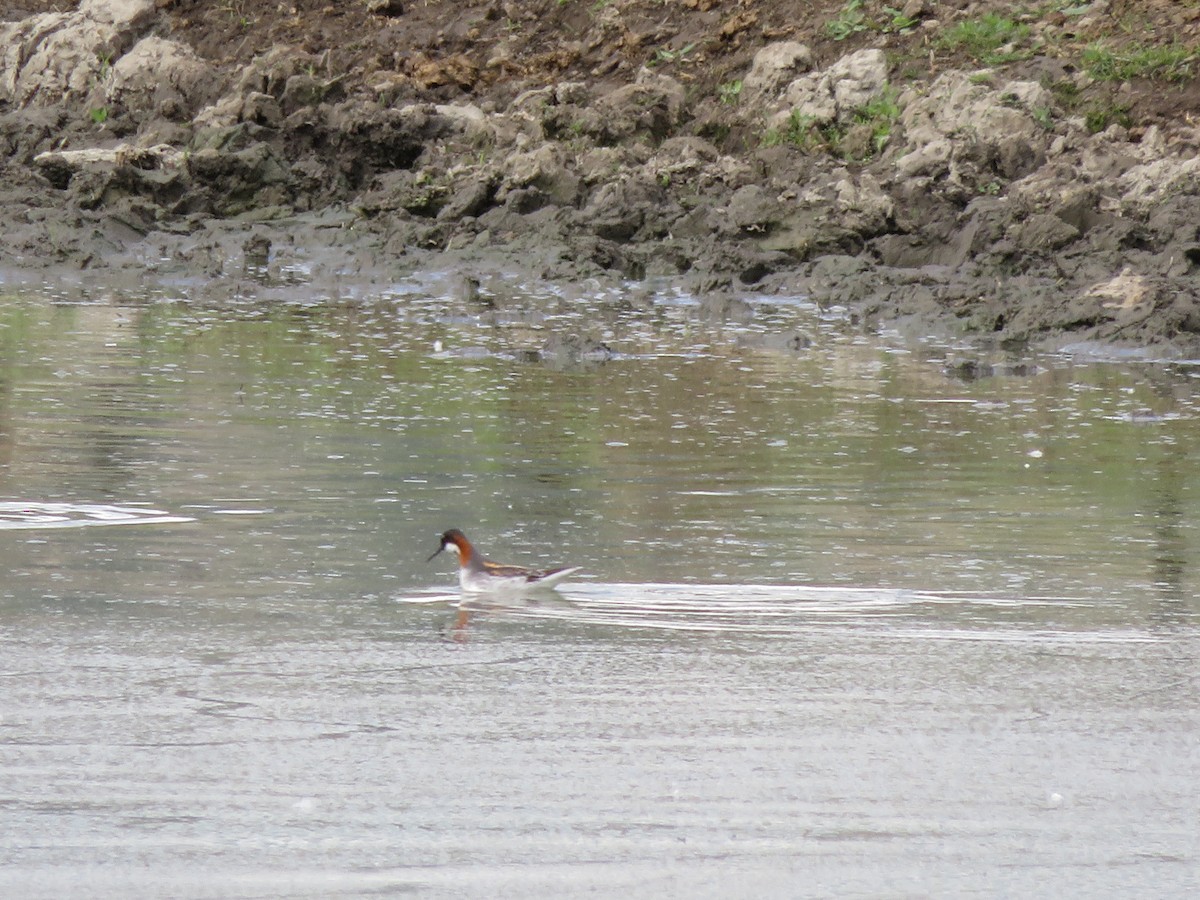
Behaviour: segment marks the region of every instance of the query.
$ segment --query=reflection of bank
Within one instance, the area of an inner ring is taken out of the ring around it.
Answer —
[[[169,425],[174,411],[163,401],[161,388],[149,382],[159,380],[139,330],[143,309],[97,303],[44,307],[32,316],[18,303],[6,310],[3,368],[0,372],[0,457],[19,491],[8,490],[9,495],[36,492],[53,496],[72,473],[88,472],[88,494],[126,495],[141,468],[162,462],[162,448],[151,438]]]
[[[8,346],[0,347],[0,378],[0,465],[7,469],[11,464],[13,457],[12,387],[12,379],[8,370],[9,362],[12,358]]]
[[[1157,597],[1151,615],[1151,623],[1163,627],[1177,627],[1182,624],[1194,624],[1196,615],[1200,610],[1196,604],[1197,597],[1189,594],[1186,585],[1188,572],[1184,512],[1184,495],[1188,462],[1186,449],[1179,440],[1164,441],[1163,453],[1156,466],[1155,477],[1149,497],[1153,548],[1152,568]]]
[[[15,450],[15,413],[14,409],[18,378],[18,363],[28,344],[28,327],[21,311],[4,308],[0,313],[0,465],[7,471],[13,462]]]

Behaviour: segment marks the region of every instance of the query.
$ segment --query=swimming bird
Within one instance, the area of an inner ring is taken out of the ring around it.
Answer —
[[[439,548],[426,561],[430,561],[448,548],[457,555],[459,563],[459,578],[461,589],[466,592],[478,593],[482,592],[544,590],[551,589],[572,574],[579,571],[581,567],[562,567],[545,570],[534,569],[522,566],[496,563],[488,559],[478,552],[461,530],[451,528],[441,535]]]

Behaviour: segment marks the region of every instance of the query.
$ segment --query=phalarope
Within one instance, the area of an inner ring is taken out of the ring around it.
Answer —
[[[439,548],[426,561],[430,561],[445,550],[449,549],[457,555],[459,562],[459,579],[461,590],[472,593],[542,589],[551,589],[572,574],[579,571],[581,567],[563,567],[546,570],[541,570],[515,565],[500,564],[487,559],[475,548],[459,529],[449,529],[441,535]]]

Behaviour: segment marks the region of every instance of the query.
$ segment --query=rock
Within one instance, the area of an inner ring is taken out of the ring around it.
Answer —
[[[827,255],[814,260],[809,270],[808,281],[813,288],[820,289],[839,282],[853,280],[870,270],[868,263],[859,257],[844,255]]]
[[[398,0],[366,0],[366,7],[368,11],[377,15],[393,17],[400,16],[404,13],[403,3]]]
[[[1157,287],[1152,280],[1145,276],[1134,272],[1127,266],[1120,274],[1094,285],[1084,293],[1084,297],[1098,302],[1103,308],[1126,310],[1152,301],[1155,297]]]
[[[133,42],[139,29],[155,10],[155,0],[83,0],[75,12],[36,15],[17,22],[0,24],[0,45],[5,49],[0,63],[0,98],[21,104],[35,103],[48,104],[88,96],[102,83],[111,66]]]
[[[359,97],[331,106],[326,113],[322,126],[334,148],[351,144],[358,165],[364,173],[414,167],[430,143],[447,135],[450,123],[444,118],[431,116],[429,107],[413,106],[400,109],[382,108]]]
[[[453,192],[449,199],[437,214],[437,219],[445,221],[456,221],[469,216],[477,216],[487,209],[494,195],[494,186],[488,177],[475,177]]]
[[[453,280],[449,293],[450,297],[456,301],[468,305],[474,305],[480,303],[481,299],[480,288],[482,283],[478,277],[470,274],[462,274]],[[491,300],[484,301],[484,305],[491,305]]]
[[[824,214],[808,209],[801,208],[788,211],[778,224],[767,233],[757,244],[764,250],[785,253],[797,260],[803,260],[818,252],[841,249],[843,233],[841,229],[830,226]]]
[[[750,321],[753,317],[753,310],[749,303],[738,297],[723,293],[708,293],[701,299],[698,309],[698,317],[703,320],[723,323],[744,324]]]
[[[264,143],[258,143],[232,153],[226,153],[211,149],[200,150],[187,157],[187,169],[192,178],[207,189],[210,208],[218,216],[239,215],[253,210],[257,207],[278,207],[286,205],[290,199],[289,187],[291,180],[289,168],[270,146]]]
[[[580,223],[601,238],[621,242],[630,240],[648,223],[660,215],[666,197],[659,186],[628,178],[601,185],[592,195],[579,216]]]
[[[1006,194],[1014,205],[1016,215],[1023,217],[1044,213],[1050,213],[1083,234],[1107,217],[1097,210],[1101,192],[1095,185],[1088,184],[1069,160],[1058,160],[1040,168],[1024,178],[1010,184]]]
[[[966,382],[972,382],[989,378],[1031,378],[1043,373],[1044,369],[1033,363],[994,361],[973,358],[963,359],[952,358],[943,366],[943,372],[948,376]]]
[[[610,147],[597,147],[574,157],[570,169],[589,187],[594,187],[611,181],[622,173],[631,172],[646,164],[650,158],[650,148],[640,144],[630,146]],[[645,176],[650,177],[648,172],[642,171]]]
[[[479,79],[479,69],[469,56],[460,53],[436,58],[432,58],[419,54],[414,58],[410,73],[415,83],[426,90],[442,87],[453,86],[465,91],[471,89]]]
[[[67,203],[79,209],[94,210],[104,207],[106,215],[121,221],[128,227],[143,234],[151,228],[164,213],[174,212],[187,187],[186,159],[180,150],[164,146],[144,148],[123,144],[113,148],[54,151],[39,154],[34,161],[45,178],[58,189],[66,191]]]
[[[306,71],[288,76],[278,98],[279,104],[283,115],[289,116],[299,110],[314,106],[327,99],[335,99],[330,96],[333,83],[318,78]]]
[[[182,171],[185,167],[186,157],[179,149],[163,146],[143,148],[122,144],[115,147],[40,152],[33,161],[47,178],[58,187],[63,188],[77,175],[82,172],[110,171],[118,167],[127,166],[140,171]]]
[[[778,197],[769,194],[761,185],[753,184],[741,188],[732,195],[726,208],[725,220],[735,231],[764,234],[770,231],[788,215]]]
[[[1170,157],[1154,159],[1142,165],[1135,166],[1122,175],[1117,182],[1122,207],[1128,212],[1145,215],[1169,198],[1181,194],[1200,195],[1200,155],[1187,158]]]
[[[494,137],[494,133],[490,125],[489,118],[478,106],[468,103],[456,103],[452,104],[437,104],[432,108],[439,120],[439,126],[445,128],[447,133],[461,134],[469,140]]]
[[[770,333],[760,336],[752,336],[742,341],[743,345],[758,349],[775,352],[794,353],[800,353],[811,348],[813,344],[811,336],[803,332],[797,331],[786,331],[779,333]]]
[[[613,358],[614,353],[606,344],[596,339],[571,333],[563,334],[555,332],[548,337],[539,352],[540,359],[556,368],[564,369],[573,368],[590,367],[603,364]]]
[[[683,86],[673,78],[643,70],[634,84],[623,86],[599,98],[596,102],[595,109],[603,126],[604,141],[611,143],[628,140],[637,135],[644,135],[656,142],[662,141],[681,123],[684,114],[685,94]]]
[[[372,217],[399,210],[424,218],[436,217],[446,202],[446,186],[423,172],[401,169],[380,174],[373,180],[372,188],[359,196],[359,208],[363,214]]]
[[[249,122],[277,130],[283,124],[283,114],[279,104],[274,97],[268,94],[257,92],[250,92],[244,97],[239,119],[244,122]]]
[[[548,135],[557,134],[571,127],[576,110],[591,105],[591,91],[580,82],[562,82],[558,84],[526,91],[518,95],[508,107],[506,115],[533,128],[525,128],[533,140],[544,140]]]
[[[573,206],[581,194],[581,178],[566,168],[564,160],[555,146],[550,144],[543,144],[534,151],[512,154],[503,161],[501,171],[501,184],[496,193],[497,202],[506,202],[509,195],[514,191],[533,188],[550,201],[563,206]]]
[[[1043,213],[1033,215],[1014,224],[1010,230],[1010,234],[1018,248],[1023,251],[1035,252],[1057,250],[1080,237],[1080,230],[1052,214]]]
[[[248,272],[252,270],[265,270],[268,265],[272,244],[269,238],[261,234],[256,234],[247,238],[242,247],[244,262],[244,267]]]
[[[322,60],[293,46],[281,44],[256,57],[237,74],[231,93],[240,97],[251,92],[263,93],[278,98],[282,96],[288,81],[296,75],[307,74],[322,68]]]
[[[775,97],[789,84],[812,66],[812,55],[810,49],[804,44],[793,41],[784,41],[767,45],[756,53],[749,73],[744,77],[740,97],[741,101],[751,106],[759,105]]]
[[[155,10],[155,0],[81,0],[77,11],[79,15],[88,20],[112,25],[121,28],[133,28],[145,21]]]
[[[44,105],[83,100],[98,90],[114,60],[133,43],[136,26],[154,10],[154,0],[119,0],[109,3],[98,0],[84,0],[76,11],[64,14],[52,13],[32,16],[14,23],[0,23],[0,47],[4,48],[0,64],[0,99],[20,105],[33,104]]]
[[[677,180],[693,180],[698,178],[710,165],[718,160],[721,155],[715,146],[701,138],[688,136],[668,139],[658,148],[646,165],[655,179],[672,186]]]
[[[213,132],[226,130],[241,121],[241,115],[245,99],[240,95],[232,94],[221,97],[213,103],[205,107],[194,117],[193,122],[195,133],[199,139],[206,132]],[[197,144],[202,140],[195,140]]]
[[[976,190],[979,172],[996,172],[1008,179],[1022,178],[1045,160],[1050,136],[1034,117],[1036,110],[1052,108],[1054,99],[1036,83],[1009,82],[997,88],[972,80],[966,72],[951,72],[938,77],[925,95],[907,91],[900,99],[905,151],[896,162],[897,171],[905,175],[947,176]]]
[[[882,233],[888,229],[892,223],[895,210],[895,204],[890,194],[885,191],[874,176],[865,171],[854,178],[849,172],[843,172],[843,176],[834,186],[835,203],[844,228],[866,236],[870,236]]]
[[[879,49],[866,49],[854,53],[840,59],[827,69],[795,79],[787,88],[782,99],[784,104],[771,121],[775,127],[785,127],[787,118],[794,113],[821,123],[836,121],[848,121],[855,113],[881,94],[888,83],[888,68],[885,54]]]
[[[178,121],[190,121],[198,109],[211,102],[217,92],[218,78],[211,65],[200,59],[190,47],[154,36],[149,36],[137,42],[131,49],[114,63],[105,90],[106,100],[142,117],[159,116]]]
[[[919,176],[940,176],[949,170],[954,148],[948,137],[933,137],[927,142],[919,145],[914,149],[896,159],[895,168],[900,175],[907,178]]]

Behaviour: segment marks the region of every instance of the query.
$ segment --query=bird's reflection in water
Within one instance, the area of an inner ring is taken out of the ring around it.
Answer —
[[[473,593],[464,593],[458,603],[454,618],[443,627],[443,635],[447,640],[457,643],[465,643],[469,636],[469,627],[473,619],[479,619],[491,616],[517,616],[549,606],[570,606],[569,601],[556,590],[543,588],[535,590],[527,588],[519,591],[477,594]]]
[[[458,643],[465,643],[468,639],[468,627],[470,620],[471,612],[467,607],[460,604],[453,621],[446,625],[443,630],[443,635],[446,639]]]

